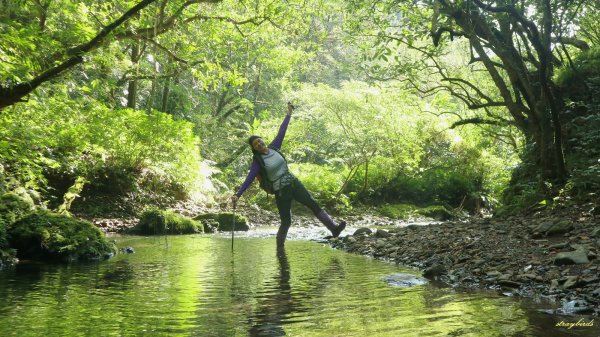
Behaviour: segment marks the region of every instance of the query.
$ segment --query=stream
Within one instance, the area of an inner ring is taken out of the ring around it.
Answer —
[[[438,284],[423,281],[419,276],[419,271],[333,249],[322,243],[308,240],[301,230],[291,232],[284,252],[276,252],[273,228],[236,234],[233,250],[229,234],[143,237],[139,236],[111,236],[119,247],[134,247],[134,254],[119,254],[107,261],[69,265],[43,264],[24,261],[14,268],[0,272],[0,336],[489,336],[600,336],[597,322],[591,327],[558,327],[562,323],[590,322],[593,317],[547,315],[544,311],[553,304],[521,300],[503,296],[491,291],[463,292]]]

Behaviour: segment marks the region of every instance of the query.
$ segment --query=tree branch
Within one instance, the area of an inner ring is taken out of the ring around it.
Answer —
[[[130,9],[119,18],[101,30],[93,39],[79,47],[75,55],[58,65],[45,71],[35,78],[27,82],[18,84],[10,88],[4,88],[0,86],[0,110],[17,102],[23,101],[23,97],[30,93],[43,83],[52,79],[58,76],[64,71],[74,66],[83,62],[83,55],[96,47],[114,30],[131,17],[157,0],[143,0]]]
[[[484,119],[480,117],[474,117],[476,118],[464,119],[456,122],[452,124],[449,128],[452,129],[462,125],[473,124],[477,124],[498,125],[503,125],[500,122],[492,120]]]
[[[580,49],[581,50],[585,51],[590,49],[590,47],[588,43],[582,40],[578,39],[574,37],[557,37],[559,38],[554,38],[553,37],[552,42],[557,42],[574,46]]]

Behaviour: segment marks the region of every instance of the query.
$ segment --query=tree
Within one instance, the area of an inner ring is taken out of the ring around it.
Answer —
[[[0,33],[5,46],[1,55],[4,66],[1,72],[10,77],[0,83],[0,110],[21,101],[42,84],[55,78],[77,65],[83,63],[88,53],[115,40],[124,39],[148,39],[168,31],[181,22],[207,19],[201,15],[185,17],[184,12],[188,7],[202,3],[217,3],[223,0],[194,0],[182,2],[164,0],[160,2],[157,13],[147,13],[143,16],[141,11],[158,0],[143,0],[122,13],[118,13],[118,6],[81,3],[77,11],[69,7],[61,8],[62,3],[40,2],[22,8],[8,2],[1,2],[2,14],[0,20],[9,24]],[[61,22],[52,30],[46,22],[50,14],[50,7],[55,12],[73,10],[70,16],[79,12],[97,20],[93,25],[88,18],[76,17]],[[59,33],[63,23],[77,27],[72,33],[77,37],[82,36],[84,39],[75,39],[67,34]],[[138,25],[131,24],[127,30],[118,30],[126,21],[137,19]],[[83,41],[94,29],[98,29],[93,38]],[[106,25],[99,24],[103,19],[113,21]],[[78,43],[73,48],[70,44],[74,42]],[[37,21],[39,25],[31,25]],[[40,49],[36,44],[43,45]],[[113,20],[112,16],[119,16]]]
[[[367,67],[385,77],[401,77],[424,94],[433,94],[440,90],[446,90],[470,108],[484,112],[481,117],[466,120],[461,123],[509,123],[517,127],[526,137],[529,150],[529,159],[543,178],[562,182],[568,175],[564,159],[560,115],[564,108],[561,94],[554,82],[553,75],[556,68],[566,62],[570,55],[568,45],[583,49],[589,48],[588,44],[577,37],[576,15],[594,10],[595,5],[585,1],[509,0],[484,1],[480,0],[411,0],[407,1],[381,1],[371,4],[354,1],[352,7],[360,14],[355,18],[369,23],[374,33],[368,34],[378,47],[371,57],[364,59],[369,62]],[[449,61],[448,52],[451,41],[467,40],[468,58]],[[509,120],[492,121],[489,117],[498,117],[493,113],[499,106],[509,113]],[[403,59],[397,50],[407,47],[421,58]],[[483,72],[492,84],[491,88],[474,81],[474,75]],[[365,30],[364,24],[354,23],[355,27]],[[463,70],[450,66],[462,63]],[[383,15],[367,15],[367,7],[370,13],[383,13]],[[375,12],[371,6],[378,7]]]

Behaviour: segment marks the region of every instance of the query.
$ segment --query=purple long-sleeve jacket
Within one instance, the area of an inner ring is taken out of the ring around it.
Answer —
[[[245,180],[236,194],[237,197],[241,197],[241,196],[251,184],[254,180],[260,171],[259,163],[255,159],[251,164],[250,170]],[[280,126],[278,133],[274,140],[267,146],[279,150],[281,147],[291,118],[291,114],[287,114]]]

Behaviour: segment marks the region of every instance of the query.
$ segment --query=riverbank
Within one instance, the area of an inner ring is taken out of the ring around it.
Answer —
[[[561,314],[600,314],[600,260],[596,257],[600,246],[600,217],[595,213],[564,211],[503,219],[473,219],[463,222],[454,221],[430,224],[425,226],[413,225],[370,231],[366,229],[329,240],[330,244],[335,248],[422,269],[425,276],[438,279],[456,288],[480,288],[493,289],[507,296],[518,296],[542,300],[546,299],[560,304],[562,308],[552,313]]]

